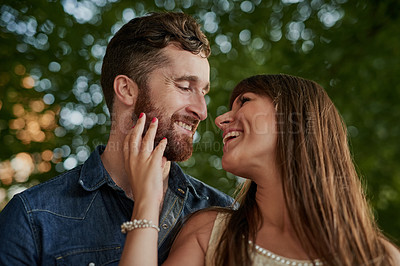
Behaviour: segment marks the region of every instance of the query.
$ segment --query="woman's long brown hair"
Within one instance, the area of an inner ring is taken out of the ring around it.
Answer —
[[[231,106],[236,98],[247,91],[270,97],[275,104],[278,134],[277,147],[277,162],[282,174],[282,184],[286,203],[294,229],[311,260],[314,255],[326,265],[391,265],[390,257],[383,243],[383,236],[379,231],[367,202],[349,150],[346,127],[336,108],[322,87],[313,81],[287,75],[257,75],[241,81],[234,89],[231,98]],[[239,200],[241,204],[238,210],[231,214],[216,250],[215,265],[252,265],[248,245],[248,239],[256,239],[256,235],[263,223],[255,198],[257,185],[248,179],[244,185]]]

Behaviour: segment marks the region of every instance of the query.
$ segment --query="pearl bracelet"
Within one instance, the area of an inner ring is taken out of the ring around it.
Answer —
[[[153,228],[157,230],[159,233],[160,229],[160,228],[152,223],[152,221],[150,220],[142,219],[144,220],[138,219],[140,220],[134,219],[133,221],[129,221],[125,222],[121,225],[121,232],[125,234],[126,233],[135,229],[140,228]]]

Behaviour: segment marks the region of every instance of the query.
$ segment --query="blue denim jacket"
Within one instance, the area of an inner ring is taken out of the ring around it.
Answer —
[[[14,196],[0,214],[0,265],[117,265],[121,255],[125,240],[125,235],[120,232],[120,225],[124,222],[130,220],[134,202],[125,195],[124,191],[115,184],[106,171],[101,161],[100,155],[104,150],[105,146],[99,146],[91,155],[84,164],[62,174],[44,183],[40,184]],[[169,178],[169,183],[160,217],[160,231],[158,241],[159,263],[163,262],[167,256],[177,229],[175,225],[185,216],[197,210],[211,206],[232,206],[232,198],[182,172],[180,167],[176,163],[172,163]]]

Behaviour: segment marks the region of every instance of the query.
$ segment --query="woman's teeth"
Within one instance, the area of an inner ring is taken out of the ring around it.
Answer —
[[[234,138],[235,138],[241,135],[242,134],[238,131],[232,131],[228,133],[227,133],[223,139],[223,144],[224,144],[229,140],[227,139]]]

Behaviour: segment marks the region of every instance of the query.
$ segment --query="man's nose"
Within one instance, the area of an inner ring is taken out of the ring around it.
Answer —
[[[207,104],[206,106],[205,96],[202,94],[196,94],[195,96],[191,97],[190,101],[191,101],[189,105],[187,106],[186,110],[193,115],[196,119],[201,120],[205,120],[207,117]]]

